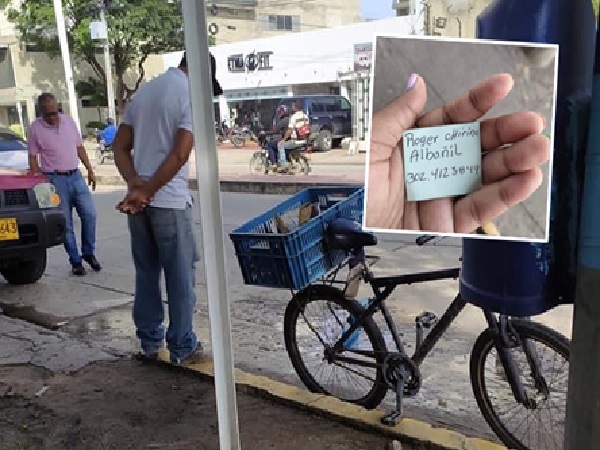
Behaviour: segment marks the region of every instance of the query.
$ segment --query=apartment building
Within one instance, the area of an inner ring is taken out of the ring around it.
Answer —
[[[292,33],[328,28],[360,21],[360,0],[304,0],[300,1],[278,0],[223,0],[211,2],[206,0],[208,32],[217,43],[228,43]],[[63,66],[60,58],[50,59],[46,54],[20,42],[14,26],[7,18],[7,10],[19,4],[21,0],[11,0],[0,13],[0,126],[8,126],[22,123],[26,127],[36,116],[35,101],[40,92],[51,91],[56,95],[65,112],[70,112]],[[88,123],[106,119],[108,109],[89,106],[89,98],[78,99],[81,128],[85,133]],[[149,80],[164,70],[162,55],[151,55],[145,63],[145,80]],[[93,77],[94,73],[86,63],[72,58],[74,81],[83,80]],[[137,73],[133,71],[126,76],[126,82],[133,83],[137,77]],[[103,58],[99,52],[98,62],[103,66]]]
[[[362,21],[360,14],[360,0],[227,0],[213,1],[207,0],[207,21],[208,31],[216,44],[225,44],[285,34],[319,30],[356,23]]]

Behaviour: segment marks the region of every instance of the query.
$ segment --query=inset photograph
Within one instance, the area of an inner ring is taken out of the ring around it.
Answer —
[[[369,231],[478,237],[536,242],[548,242],[554,118],[557,85],[558,45],[498,41],[376,35],[374,39],[374,51],[371,75],[371,111],[365,180],[366,195],[363,227]]]

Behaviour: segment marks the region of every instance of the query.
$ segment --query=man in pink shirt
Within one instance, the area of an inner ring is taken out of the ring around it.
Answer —
[[[81,261],[86,261],[94,271],[101,271],[101,266],[95,256],[96,226],[96,212],[91,193],[78,167],[80,159],[88,171],[88,184],[95,190],[96,182],[94,173],[86,153],[80,133],[72,118],[59,112],[58,103],[51,93],[42,93],[38,99],[38,107],[42,115],[31,124],[28,134],[28,142],[30,169],[32,173],[43,173],[55,187],[61,200],[60,206],[66,217],[66,227],[65,246],[74,275],[81,276],[87,274]],[[82,242],[81,253],[79,252],[73,228],[72,210],[74,207],[81,221],[81,238]]]

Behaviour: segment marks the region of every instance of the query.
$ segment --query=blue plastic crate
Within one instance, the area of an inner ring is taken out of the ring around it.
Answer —
[[[330,188],[311,188],[303,190],[270,210],[234,230],[230,235],[240,267],[245,284],[277,288],[288,288],[300,290],[322,277],[346,259],[348,254],[343,251],[327,249],[325,243],[325,232],[327,224],[337,218],[342,217],[362,222],[364,191],[362,187],[334,187]],[[320,207],[320,214],[301,226],[286,234],[275,233],[271,230],[276,230],[275,217],[300,208],[305,203],[318,203]]]

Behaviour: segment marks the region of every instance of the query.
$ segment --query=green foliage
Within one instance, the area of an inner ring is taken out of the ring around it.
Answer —
[[[600,0],[592,0],[592,4],[596,15],[597,17],[598,15],[600,4]]]
[[[100,121],[91,121],[86,124],[86,128],[91,129],[99,130],[104,129],[105,125],[106,124]]]
[[[90,102],[90,106],[97,107],[104,107],[108,106],[108,103],[106,91],[106,85],[98,79],[93,77],[89,77],[88,80],[80,80],[75,85],[75,89],[79,97],[88,97]]]
[[[113,61],[113,69],[116,79],[116,94],[120,111],[123,102],[128,100],[137,89],[144,77],[143,65],[149,55],[179,50],[184,46],[180,1],[150,0],[120,0],[112,2],[106,14],[109,36],[110,51]],[[63,6],[69,44],[72,56],[89,64],[101,82],[105,85],[106,75],[100,62],[104,59],[100,50],[101,42],[91,40],[90,23],[100,17],[95,0],[63,0]],[[22,41],[37,48],[54,58],[61,56],[56,30],[56,24],[52,2],[45,0],[24,0],[20,9],[9,8],[7,18],[17,26]],[[131,85],[125,85],[124,74],[131,68],[137,69],[137,80]]]
[[[14,125],[10,125],[9,128],[12,132],[16,134],[22,138],[26,137],[25,136],[23,128],[20,124],[12,124]]]

